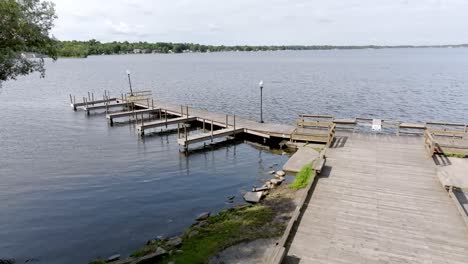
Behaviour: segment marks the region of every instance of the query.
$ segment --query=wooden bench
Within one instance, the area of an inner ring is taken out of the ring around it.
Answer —
[[[313,169],[317,174],[320,174],[325,164],[326,160],[325,154],[325,150],[322,150],[319,155],[318,159],[314,162]]]

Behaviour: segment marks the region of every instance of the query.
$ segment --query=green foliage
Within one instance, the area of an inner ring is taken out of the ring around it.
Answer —
[[[155,43],[141,42],[130,43],[126,41],[124,42],[116,42],[102,43],[94,39],[87,41],[64,41],[60,42],[59,56],[68,57],[85,57],[89,55],[117,54],[138,53],[173,53],[196,52],[219,52],[242,51],[297,50],[317,50],[340,49],[355,49],[378,48],[410,48],[414,46],[329,46],[325,45],[309,46],[223,46],[204,45],[193,43],[167,43],[159,42]]]
[[[20,75],[25,75],[38,70],[43,78],[45,73],[43,58],[31,59],[24,53],[30,53],[46,55],[54,59],[57,58],[57,44],[55,40],[48,35],[56,18],[54,4],[50,2],[35,0],[23,0],[19,1],[11,0],[0,0],[0,81],[5,81],[9,79],[15,79]]]
[[[296,175],[296,176],[294,180],[289,186],[290,188],[295,189],[301,189],[306,187],[309,183],[311,181],[315,178],[315,172],[312,168],[313,164],[308,164],[301,168],[301,169]]]
[[[210,257],[226,248],[244,241],[250,241],[261,238],[266,238],[280,236],[285,228],[281,224],[273,222],[274,214],[272,210],[268,207],[259,205],[254,206],[239,207],[223,211],[217,215],[209,217],[204,225],[196,225],[188,229],[182,237],[183,242],[179,252],[173,251],[173,255],[167,255],[162,258],[162,263],[167,263],[171,261],[178,263],[206,263]],[[143,256],[156,251],[157,247],[161,246],[166,249],[171,250],[161,242],[159,241],[134,252],[131,256]],[[194,231],[199,232],[195,235],[191,235]]]

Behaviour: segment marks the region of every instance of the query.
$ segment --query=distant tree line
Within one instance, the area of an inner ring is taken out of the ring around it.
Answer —
[[[402,46],[377,46],[373,45],[363,46],[346,46],[316,45],[307,46],[297,45],[271,46],[247,46],[243,45],[233,46],[223,46],[205,45],[190,43],[171,43],[159,42],[155,43],[141,42],[135,42],[131,43],[127,41],[121,42],[112,42],[102,43],[94,39],[87,41],[60,41],[58,45],[59,46],[58,53],[60,57],[86,57],[90,55],[104,55],[117,54],[140,53],[173,53],[196,52],[213,52],[236,51],[266,51],[270,50],[274,51],[279,50],[320,50],[343,49],[370,49],[393,48],[405,48],[428,47],[468,47],[468,44],[456,45],[422,46],[400,45]]]

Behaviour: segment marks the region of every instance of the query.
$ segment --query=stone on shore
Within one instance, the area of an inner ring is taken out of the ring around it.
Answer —
[[[110,262],[115,261],[120,259],[120,254],[117,254],[113,255],[107,258],[107,262]]]
[[[266,173],[273,175],[271,174],[275,174],[275,171],[273,170],[269,171]]]
[[[248,192],[246,193],[245,193],[244,197],[243,197],[246,202],[252,203],[256,203],[260,202],[260,201],[262,197],[262,192]]]
[[[277,171],[276,174],[277,175],[281,177],[285,176],[285,172],[281,170],[279,171]]]
[[[283,182],[279,179],[271,179],[270,182],[275,185],[278,185],[282,183]]]
[[[206,219],[210,216],[211,212],[204,212],[200,214],[199,214],[196,219],[197,221],[201,221]]]
[[[176,236],[177,237],[173,237],[168,240],[166,244],[167,245],[172,247],[176,247],[182,244],[182,239],[180,237]]]

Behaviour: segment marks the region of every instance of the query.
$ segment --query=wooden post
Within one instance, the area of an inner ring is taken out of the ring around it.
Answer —
[[[94,93],[92,93],[92,100],[94,103]],[[93,105],[94,105],[94,104],[93,103]]]
[[[236,117],[237,116],[233,115],[233,127],[234,131],[233,134],[235,138],[236,128],[236,119],[235,121]]]
[[[187,119],[189,117],[189,113],[188,108],[189,110],[188,104],[186,107],[186,111]]]
[[[181,117],[183,117],[183,106],[181,104]]]
[[[185,141],[185,145],[188,146],[187,141],[188,137],[187,132],[187,127],[185,123],[184,122],[184,127]]]
[[[177,123],[177,127],[178,139],[180,139],[180,123]]]
[[[167,109],[165,109],[165,125],[167,129]]]
[[[211,120],[211,143],[213,140],[213,128],[214,130],[213,124],[213,120]]]
[[[147,99],[147,108],[149,109],[150,108],[149,99],[148,97]]]
[[[91,101],[91,98],[89,90],[88,93],[88,100]]]
[[[73,104],[72,96],[73,95],[69,94],[70,99],[70,103]]]
[[[228,128],[228,115],[226,115],[226,118],[225,127]]]
[[[205,119],[203,119],[203,133],[205,133]]]
[[[154,111],[154,99],[152,97],[152,108]]]

